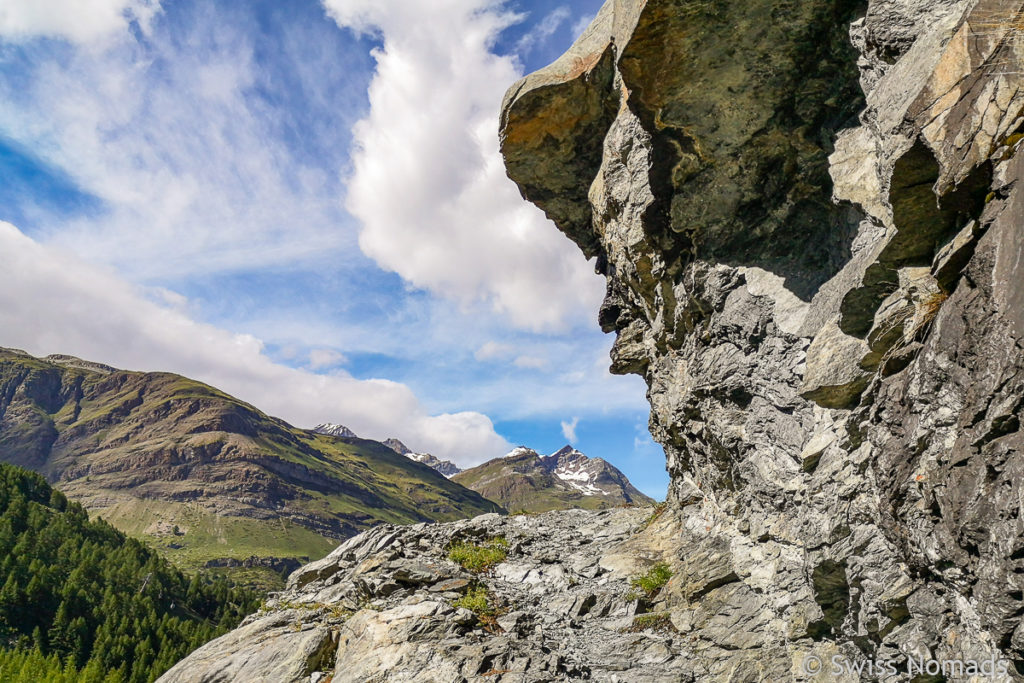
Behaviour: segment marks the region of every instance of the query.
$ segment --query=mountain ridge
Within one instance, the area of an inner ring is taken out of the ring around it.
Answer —
[[[145,539],[187,567],[199,567],[211,560],[246,560],[252,556],[308,559],[325,554],[339,541],[379,522],[415,522],[454,519],[502,509],[498,505],[374,441],[352,437],[335,437],[298,429],[210,386],[173,374],[123,371],[65,356],[49,361],[18,351],[0,349],[0,460],[40,472],[72,498],[134,536]]]
[[[511,511],[540,512],[570,508],[599,509],[624,505],[650,505],[655,501],[636,489],[624,474],[613,465],[602,458],[590,458],[569,444],[549,455],[541,455],[533,449],[521,445],[505,455],[459,473],[453,479]]]

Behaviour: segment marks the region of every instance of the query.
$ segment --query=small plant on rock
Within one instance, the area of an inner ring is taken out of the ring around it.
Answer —
[[[624,630],[630,632],[639,632],[649,630],[669,633],[678,631],[672,622],[668,612],[645,614],[636,616],[631,625]]]
[[[461,566],[466,570],[477,574],[486,572],[507,558],[508,542],[504,537],[497,537],[487,541],[483,544],[478,544],[463,542],[458,542],[451,546],[447,557]]]
[[[492,614],[493,610],[489,598],[489,593],[486,587],[482,585],[479,585],[469,589],[461,598],[452,603],[454,607],[468,609],[479,617],[486,615]]]
[[[631,579],[630,584],[634,590],[627,596],[627,599],[634,600],[644,597],[651,599],[657,595],[672,576],[673,572],[668,564],[664,562],[656,563],[646,574]]]
[[[496,620],[508,611],[507,607],[499,605],[497,601],[492,597],[486,586],[479,584],[472,587],[460,598],[452,603],[454,607],[467,609],[475,614],[481,627],[489,633],[501,633],[502,629]]]
[[[644,522],[640,529],[641,531],[647,529],[661,517],[667,509],[667,502],[661,502],[656,504],[650,516]]]

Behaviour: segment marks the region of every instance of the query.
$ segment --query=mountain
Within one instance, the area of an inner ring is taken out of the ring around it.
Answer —
[[[116,680],[135,683],[148,683],[190,651],[236,625],[260,604],[257,593],[232,587],[222,579],[199,575],[189,578],[156,553],[102,521],[90,520],[83,508],[49,486],[41,475],[8,464],[0,464],[0,621],[0,677],[5,681],[89,681]]]
[[[356,434],[351,430],[343,425],[328,423],[323,423],[318,425],[312,430],[316,433],[329,436],[351,438],[358,438]]]
[[[496,504],[375,441],[343,436],[330,436],[296,428],[210,386],[174,374],[129,372],[58,355],[40,359],[16,350],[0,349],[0,460],[41,472],[74,500],[131,535],[149,541],[182,567],[191,569],[235,559],[246,565],[235,572],[266,577],[274,573],[252,557],[307,560],[323,556],[339,541],[380,522],[406,523],[458,519],[500,509]]]
[[[500,504],[510,511],[542,512],[557,509],[575,508],[596,509],[626,504],[648,505],[655,503],[652,499],[637,490],[619,470],[603,459],[591,458],[568,445],[551,455],[541,456],[533,449],[518,447],[505,456],[464,471],[454,476],[453,480]]]
[[[421,463],[437,471],[449,479],[463,470],[450,461],[441,460],[428,453],[415,453],[399,440],[394,438],[389,438],[382,443],[390,448],[399,454]]]

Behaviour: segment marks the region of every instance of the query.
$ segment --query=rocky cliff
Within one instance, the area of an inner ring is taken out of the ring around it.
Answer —
[[[1024,2],[1020,0],[717,0],[610,0],[563,58],[512,87],[502,108],[502,148],[510,176],[608,278],[600,325],[616,335],[611,368],[647,380],[652,432],[666,450],[671,478],[669,509],[657,522],[610,533],[581,512],[550,514],[594,543],[597,570],[575,563],[568,541],[550,556],[523,542],[481,583],[518,617],[484,630],[430,586],[404,588],[396,604],[370,589],[356,614],[315,620],[325,646],[280,680],[300,680],[315,669],[334,672],[334,680],[612,681],[967,680],[987,661],[992,681],[1024,675],[1024,542],[1021,415],[1024,408],[1024,214],[1021,64]],[[310,571],[335,587],[315,594],[329,603],[360,586],[384,586],[359,576],[424,550],[443,563],[447,535],[499,533],[488,522],[359,538]],[[503,569],[525,558],[559,567],[595,615],[525,597],[542,575]],[[665,562],[673,575],[655,596],[629,595],[624,577],[655,570]],[[201,661],[185,661],[186,680],[215,680]],[[277,606],[279,627],[308,623]],[[305,596],[301,570],[287,598]],[[650,611],[649,619],[623,623],[632,611]],[[245,651],[245,641],[223,642],[220,648]],[[614,557],[636,563],[623,572]]]
[[[680,519],[685,553],[674,559],[682,585],[673,620],[689,632],[699,657],[722,679],[788,678],[806,654],[901,662],[918,653],[939,660],[1003,658],[1024,674],[1024,558],[1020,418],[1024,402],[1024,236],[1021,187],[1022,40],[1024,3],[1001,0],[873,0],[864,7],[841,0],[799,2],[610,2],[567,55],[510,90],[502,114],[503,149],[512,179],[596,263],[609,282],[600,324],[616,334],[612,371],[640,374],[648,381],[652,432],[668,453],[671,506]],[[757,635],[738,648],[686,614],[717,602],[718,615],[745,613],[737,628]]]

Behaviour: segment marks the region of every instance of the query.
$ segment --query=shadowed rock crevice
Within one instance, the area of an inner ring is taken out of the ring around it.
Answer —
[[[818,641],[828,636],[834,636],[840,633],[850,607],[850,591],[845,564],[830,560],[826,560],[813,569],[811,580],[815,600],[821,608],[823,616],[821,620],[811,623],[808,628],[809,635]]]
[[[899,287],[898,269],[902,268],[930,266],[937,252],[972,220],[979,218],[992,183],[992,166],[987,163],[979,165],[959,186],[939,198],[934,190],[940,176],[940,167],[933,153],[923,141],[919,140],[895,164],[890,183],[889,199],[896,233],[880,253],[876,261],[867,268],[861,286],[851,290],[844,298],[841,306],[839,327],[845,334],[864,338],[875,323],[875,315],[883,301]]]

